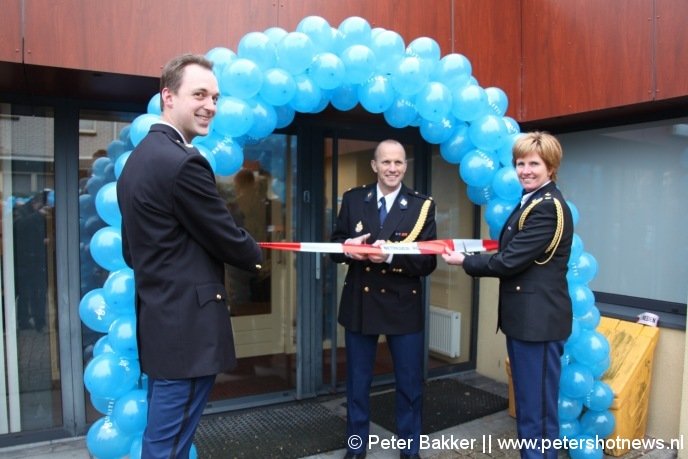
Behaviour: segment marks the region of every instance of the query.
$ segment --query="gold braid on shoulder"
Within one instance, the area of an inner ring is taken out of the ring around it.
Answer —
[[[560,202],[557,198],[552,198],[555,206],[557,222],[555,231],[551,242],[545,251],[545,254],[549,253],[549,256],[543,261],[534,260],[537,265],[543,265],[550,261],[557,249],[563,235],[564,219],[564,215],[562,206]],[[521,231],[525,223],[526,218],[532,209],[543,200],[543,198],[539,198],[533,200],[526,208],[523,212],[519,220],[518,225],[519,231]]]
[[[403,243],[414,242],[420,233],[425,223],[430,207],[432,203],[432,199],[427,199],[423,204],[419,213],[418,218],[412,230],[405,239],[399,242]]]

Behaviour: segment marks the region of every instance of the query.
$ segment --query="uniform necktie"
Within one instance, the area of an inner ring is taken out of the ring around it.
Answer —
[[[382,227],[387,216],[387,211],[385,198],[381,197],[379,201],[380,203],[379,212],[380,226]]]

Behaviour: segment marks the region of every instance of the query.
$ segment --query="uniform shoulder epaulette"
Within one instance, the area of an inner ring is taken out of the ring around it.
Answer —
[[[421,193],[417,191],[413,190],[412,192],[407,195],[413,197],[423,200],[431,200],[432,202],[433,198],[432,197]]]

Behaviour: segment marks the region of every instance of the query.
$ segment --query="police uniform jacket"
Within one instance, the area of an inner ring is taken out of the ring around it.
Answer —
[[[133,268],[135,279],[138,347],[142,371],[154,378],[179,379],[210,375],[231,369],[235,364],[235,352],[224,283],[224,262],[248,270],[255,270],[261,259],[260,249],[250,235],[236,225],[223,200],[218,194],[213,173],[207,161],[190,145],[184,145],[182,137],[170,126],[156,123],[128,159],[117,184],[118,203],[122,214],[122,239],[125,262]]]
[[[394,255],[390,264],[354,260],[342,254],[332,254],[333,261],[349,264],[342,292],[339,311],[339,323],[349,330],[365,334],[405,334],[417,332],[424,328],[423,290],[421,277],[431,274],[437,263],[435,255]],[[408,239],[416,228],[417,235],[413,241],[436,240],[435,206],[431,199],[412,190],[403,185],[385,220],[384,225],[380,229],[376,184],[371,184],[347,191],[344,195],[331,241],[343,243],[347,239],[370,233],[367,243],[382,240],[398,242]]]
[[[462,266],[469,275],[496,277],[500,278],[498,327],[509,337],[530,342],[564,340],[571,334],[572,310],[566,277],[573,233],[572,214],[554,181],[537,190],[520,208],[515,209],[504,225],[499,240],[500,250],[495,254],[479,254],[466,257]],[[561,239],[553,251],[547,251],[558,229],[561,233]]]

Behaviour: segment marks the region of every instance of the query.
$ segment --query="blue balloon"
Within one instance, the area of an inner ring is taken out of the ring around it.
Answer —
[[[585,406],[591,410],[598,411],[603,411],[610,408],[614,400],[614,394],[610,386],[606,383],[602,381],[596,380],[593,385],[593,387],[589,393],[584,397],[583,402]]]
[[[508,98],[505,92],[501,89],[497,87],[489,87],[484,89],[487,96],[488,105],[492,113],[493,114],[503,118],[507,110],[508,106]]]
[[[497,197],[490,200],[487,204],[487,208],[485,214],[485,218],[491,229],[494,229],[498,235],[509,216],[515,207],[516,203],[507,201]]]
[[[96,195],[95,202],[96,209],[98,214],[103,221],[115,227],[120,227],[122,219],[117,200],[117,195],[116,182],[113,181],[102,186]]]
[[[505,143],[507,139],[506,125],[501,117],[493,115],[485,115],[471,122],[469,129],[469,136],[474,144],[477,148],[492,151],[499,149]]]
[[[451,136],[440,145],[440,154],[446,161],[452,164],[459,164],[463,158],[467,153],[475,148],[468,136],[468,125],[465,123],[457,123],[457,124]]]
[[[291,124],[295,116],[295,112],[294,109],[287,105],[283,105],[274,107],[276,114],[276,128],[282,128],[287,126]]]
[[[86,293],[80,301],[79,308],[79,315],[83,323],[90,329],[100,333],[107,333],[111,324],[117,317],[116,313],[106,302],[102,288],[96,288]]]
[[[406,53],[408,56],[412,56],[420,58],[424,67],[428,73],[432,73],[440,61],[441,50],[438,44],[434,39],[427,37],[420,37],[415,39],[407,46]]]
[[[126,267],[110,273],[103,286],[102,291],[104,297],[108,305],[116,315],[135,314],[134,304],[135,298],[135,283],[133,269]]]
[[[248,103],[240,98],[230,96],[228,97],[221,97],[218,101],[216,108],[216,114],[213,121],[213,129],[224,137],[238,137],[247,133],[253,124],[253,113]]]
[[[232,175],[238,171],[242,166],[244,161],[244,154],[242,146],[230,139],[226,139],[226,140],[218,144],[213,151],[216,163],[217,171],[217,175],[226,176]]]
[[[285,70],[278,68],[272,68],[265,71],[263,82],[259,95],[267,102],[274,106],[281,106],[286,104],[291,101],[296,91],[296,84],[292,75]]]
[[[455,129],[456,121],[450,114],[448,118],[444,118],[438,121],[430,121],[424,118],[421,120],[420,129],[421,136],[429,143],[434,144],[440,144],[448,140],[452,135]]]
[[[497,158],[492,152],[475,149],[465,154],[460,165],[460,175],[466,184],[478,187],[482,187],[490,185],[498,169],[499,164]],[[470,127],[469,129],[469,139],[470,137]]]
[[[592,410],[588,410],[581,416],[580,423],[582,432],[591,436],[597,436],[601,438],[606,438],[614,431],[615,425],[615,419],[612,413],[608,410],[598,411]]]
[[[383,116],[389,125],[396,128],[403,128],[409,126],[418,116],[414,103],[410,100],[401,96],[396,98],[390,107],[385,111]]]
[[[342,35],[342,43],[345,48],[354,45],[363,45],[367,46],[370,44],[371,36],[371,28],[369,23],[365,19],[355,16],[347,18],[341,22],[338,28],[339,31]]]
[[[295,31],[303,33],[309,37],[315,46],[316,51],[319,52],[328,51],[332,49],[333,38],[330,25],[324,18],[317,16],[308,16],[299,21]]]
[[[512,136],[520,133],[521,132],[520,127],[517,121],[510,117],[504,115],[503,120],[507,128],[507,130],[508,134]],[[489,101],[489,96],[488,99]]]
[[[126,163],[128,159],[132,152],[131,150],[125,152],[117,158],[116,162],[115,160],[114,173],[117,180],[119,178]]]
[[[305,74],[299,74],[294,77],[296,85],[296,92],[289,104],[295,111],[303,113],[309,113],[318,106],[322,96],[322,91],[314,82],[314,81]]]
[[[108,157],[98,157],[93,163],[91,167],[93,176],[104,178],[106,174],[105,172],[108,165],[112,164],[112,160]]]
[[[277,65],[293,75],[297,75],[305,71],[309,66],[315,54],[315,46],[310,38],[306,34],[299,32],[289,32],[277,45]]]
[[[341,111],[347,111],[352,109],[359,103],[358,94],[358,89],[359,85],[344,84],[339,87],[334,89],[332,92],[330,100],[332,106]]]
[[[597,362],[589,367],[592,373],[595,378],[601,378],[610,367],[611,363],[611,359],[608,355],[607,357],[598,362]]]
[[[250,32],[242,37],[238,45],[237,53],[238,57],[252,61],[262,72],[275,66],[277,59],[276,43],[271,42],[270,37],[264,33],[260,32]]]
[[[246,134],[256,139],[261,139],[270,135],[276,127],[277,121],[277,116],[273,106],[267,103],[259,97],[257,97],[247,102],[253,111],[253,125]]]
[[[108,329],[108,339],[115,352],[123,356],[133,358],[138,358],[138,353],[136,327],[136,317],[132,314],[125,314],[115,319]]]
[[[563,420],[572,420],[578,418],[582,411],[583,407],[583,403],[580,399],[576,398],[571,398],[564,395],[560,395],[558,401],[558,413],[560,421]]]
[[[115,352],[109,342],[107,335],[102,335],[96,342],[93,347],[92,356],[94,357],[101,354],[106,352],[113,353]],[[102,414],[108,414],[107,412]]]
[[[590,330],[595,330],[599,324],[601,317],[599,309],[595,306],[591,306],[588,310],[576,317],[577,321],[583,329]]]
[[[603,459],[603,449],[597,445],[594,436],[585,435],[581,434],[569,439],[569,445],[568,452],[571,459]]]
[[[111,398],[97,397],[89,394],[90,401],[92,406],[99,412],[107,416],[111,415],[113,411],[115,404],[116,400]]]
[[[376,71],[384,75],[390,75],[396,68],[400,60],[404,57],[405,49],[403,38],[396,32],[389,30],[382,30],[372,37],[370,47],[376,58]]]
[[[362,106],[370,113],[382,113],[391,107],[395,100],[394,92],[391,84],[389,78],[378,75],[368,80],[358,88],[358,97]]]
[[[243,99],[247,99],[257,95],[263,83],[263,73],[256,63],[251,60],[243,58],[233,60],[233,62],[224,68],[219,81],[222,94],[232,96]]]
[[[510,166],[504,166],[497,171],[492,181],[492,186],[497,196],[508,201],[514,201],[520,199],[523,189],[519,180],[515,169]]]
[[[578,284],[569,284],[568,288],[570,297],[571,297],[574,312],[574,316],[576,310],[583,311],[587,311],[587,309],[595,304],[595,298],[593,293],[586,285]]]
[[[457,119],[470,122],[477,119],[487,112],[488,108],[487,103],[487,95],[484,89],[477,85],[472,84],[468,84],[452,92],[452,113]]]
[[[424,68],[420,58],[412,56],[404,56],[397,64],[392,71],[391,78],[392,84],[396,92],[404,96],[411,96],[416,94],[422,90],[428,82],[429,76],[427,69]]]
[[[150,114],[160,116],[162,112],[161,103],[161,97],[160,93],[156,93],[156,94],[152,96],[148,103],[147,108],[147,113]]]
[[[589,366],[601,361],[609,356],[610,345],[606,337],[597,331],[584,329],[578,338],[572,345],[572,354],[576,361]]]
[[[491,186],[485,187],[479,187],[467,186],[467,195],[470,201],[477,205],[481,206],[486,204],[495,198],[495,194]]]
[[[148,133],[151,126],[156,123],[160,122],[160,116],[146,113],[138,116],[133,121],[129,133],[131,142],[136,147]]]
[[[131,360],[115,353],[103,353],[93,358],[87,365],[84,371],[84,383],[89,393],[97,397],[101,397],[117,399],[124,394],[134,388],[140,375],[140,368],[137,360]]]
[[[376,66],[376,58],[371,49],[364,45],[356,44],[345,49],[341,55],[341,59],[345,67],[346,71],[344,78],[344,82],[350,84],[361,84],[365,82],[372,76]]]
[[[570,210],[572,215],[572,219],[574,227],[576,226],[579,220],[579,212],[577,208],[571,201],[567,200],[566,202]]]
[[[213,63],[213,72],[218,80],[224,69],[227,66],[236,58],[236,54],[231,50],[227,48],[223,47],[215,47],[208,51],[204,56]]]
[[[497,154],[499,158],[501,164],[505,166],[513,166],[513,146],[519,135],[511,135],[506,137],[503,144],[497,149]]]
[[[308,73],[316,84],[323,90],[333,89],[341,85],[345,77],[346,69],[341,59],[335,54],[328,52],[322,52],[315,56]]]
[[[452,53],[441,58],[432,75],[433,80],[443,83],[452,91],[456,90],[467,84],[472,72],[472,67],[470,62],[465,56],[456,53]]]
[[[91,455],[100,459],[118,459],[127,455],[130,450],[133,439],[132,437],[123,433],[111,419],[110,417],[104,416],[93,423],[89,429],[86,438],[86,445]]]
[[[109,271],[115,271],[126,267],[122,252],[122,238],[120,229],[111,226],[107,226],[98,230],[91,239],[90,246],[91,255],[96,263],[103,268]]]
[[[563,438],[569,439],[579,435],[580,433],[580,422],[576,419],[572,419],[570,420],[560,420],[559,427],[559,439],[565,439]]]
[[[107,151],[107,156],[113,163],[126,151],[127,147],[127,143],[123,141],[119,140],[113,140],[108,144]]]
[[[199,151],[200,155],[204,157],[208,162],[214,174],[216,173],[216,167],[217,169],[216,161],[214,155],[211,150],[208,149],[208,147],[201,143],[197,144],[194,144],[195,148]]]
[[[270,42],[276,47],[277,45],[288,33],[286,30],[280,27],[270,27],[263,32],[268,37]]]
[[[561,393],[573,399],[578,399],[583,397],[592,389],[594,381],[593,376],[588,367],[578,362],[574,362],[562,368],[560,380],[560,389]]]
[[[437,82],[429,82],[419,91],[415,97],[415,102],[416,108],[420,116],[429,121],[441,121],[449,116],[452,105],[452,100],[450,91],[444,84]]]
[[[111,417],[114,422],[125,434],[132,435],[142,433],[146,426],[148,405],[147,398],[147,391],[140,389],[134,389],[121,396],[115,403]]]
[[[577,261],[579,257],[580,257],[584,250],[584,244],[581,238],[578,234],[574,232],[572,240],[571,252],[569,260],[569,266],[573,262]]]
[[[321,112],[326,109],[329,104],[332,90],[327,90],[323,89],[321,92],[321,98],[317,105],[308,113],[316,114]]]

